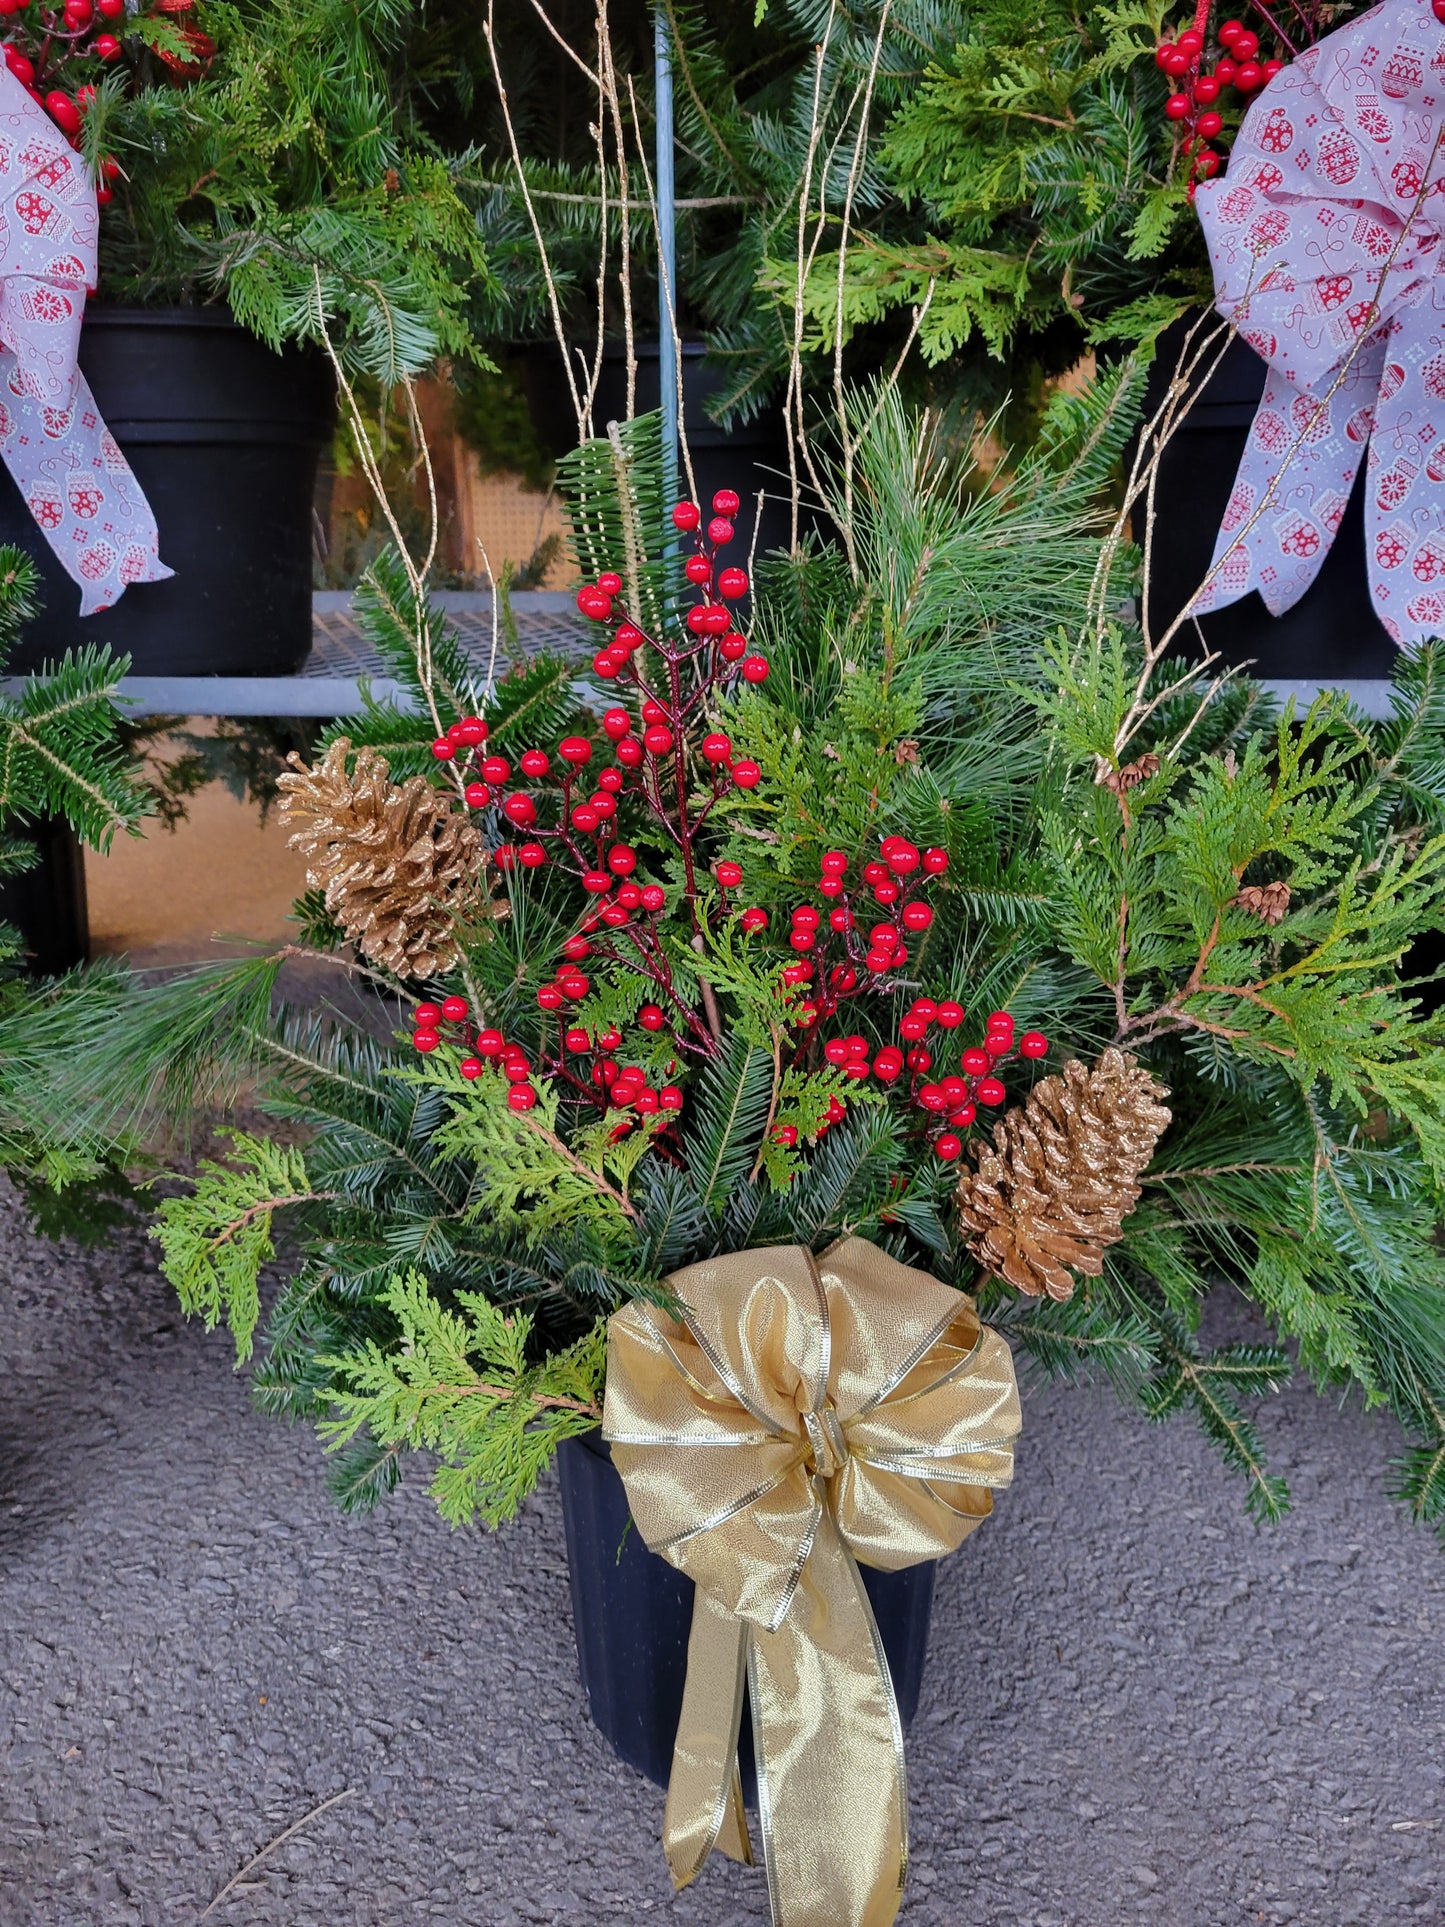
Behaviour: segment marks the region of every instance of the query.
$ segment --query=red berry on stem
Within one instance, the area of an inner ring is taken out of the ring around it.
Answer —
[[[565,1000],[562,990],[556,984],[541,986],[537,993],[537,1001],[539,1008],[550,1011],[560,1009]]]
[[[583,1028],[570,1028],[565,1032],[564,1043],[567,1050],[575,1054],[579,1054],[587,1051],[591,1048],[591,1040],[588,1033]]]
[[[906,1055],[905,1061],[908,1069],[921,1074],[925,1073],[931,1068],[932,1060],[931,1053],[925,1048],[920,1046],[909,1050]]]
[[[590,894],[599,895],[605,894],[611,887],[612,881],[610,874],[604,871],[585,871],[581,879],[583,888]]]
[[[1025,1033],[1019,1041],[1019,1050],[1025,1058],[1040,1058],[1046,1054],[1049,1048],[1048,1039],[1041,1033],[1034,1030]]]
[[[122,50],[121,42],[111,34],[100,34],[94,39],[93,48],[97,56],[103,61],[110,62],[120,57]]]
[[[1165,73],[1174,78],[1180,78],[1187,74],[1192,64],[1190,56],[1176,47],[1160,63]]]
[[[1221,90],[1220,83],[1215,76],[1206,75],[1198,78],[1192,88],[1193,100],[1200,105],[1210,105],[1218,99]]]
[[[1249,93],[1257,90],[1263,83],[1264,78],[1262,68],[1251,60],[1240,66],[1233,83],[1240,92]]]
[[[697,506],[690,501],[683,500],[678,502],[672,510],[672,520],[674,527],[683,532],[689,532],[697,529],[701,522],[701,513]]]
[[[514,792],[505,799],[502,806],[503,812],[510,821],[520,826],[529,826],[536,821],[537,814],[535,805],[531,797],[521,792]]]
[[[518,859],[525,868],[534,869],[542,867],[546,864],[546,851],[540,843],[529,841],[521,845],[518,851]]]
[[[723,636],[719,646],[720,653],[725,661],[734,662],[741,661],[747,652],[747,644],[745,638],[740,634],[733,632]]]
[[[459,996],[451,996],[442,1001],[441,1012],[443,1018],[450,1022],[459,1022],[465,1020],[469,1013],[469,1006],[466,999]]]
[[[975,1094],[977,1101],[989,1106],[997,1106],[1005,1101],[1006,1091],[1002,1082],[995,1078],[985,1076],[975,1085]]]
[[[1264,63],[1262,70],[1266,84],[1273,80],[1283,69],[1285,63],[1277,58],[1272,58]],[[1445,21],[1445,5],[1441,5],[1441,0],[1432,0],[1433,8],[1438,19]]]
[[[635,1107],[641,1114],[648,1115],[656,1113],[660,1107],[659,1092],[649,1087],[644,1087],[638,1094],[634,1101]]]
[[[717,516],[735,517],[741,506],[739,495],[733,489],[721,489],[715,493],[712,499],[712,509]]]
[[[721,516],[716,516],[708,523],[707,534],[708,541],[716,546],[724,545],[732,541],[735,532],[732,520]]]
[[[900,876],[910,874],[919,867],[921,859],[918,850],[910,843],[900,839],[892,842],[883,857],[889,870]]]
[[[509,1090],[507,1100],[509,1107],[514,1111],[521,1112],[529,1110],[534,1107],[537,1101],[537,1094],[530,1084],[520,1082],[513,1085]]]
[[[982,1076],[991,1069],[991,1058],[985,1049],[973,1046],[962,1053],[961,1063],[963,1071],[970,1076]]]
[[[442,1019],[443,1012],[441,1006],[430,1002],[419,1004],[414,1011],[413,1020],[414,1027],[419,1030],[433,1030]]]
[[[932,1112],[940,1112],[948,1107],[941,1086],[935,1083],[927,1083],[920,1088],[916,1095],[916,1101],[919,1106]]]
[[[503,785],[509,780],[511,773],[511,766],[505,758],[496,755],[485,757],[480,766],[480,773],[485,781],[495,786]],[[545,768],[538,770],[526,768],[527,758],[522,758],[524,773],[531,775],[546,774]]]
[[[584,737],[570,736],[563,739],[558,748],[558,754],[567,762],[575,766],[583,765],[590,760],[592,751],[590,742]]]
[[[959,1027],[964,1020],[965,1012],[961,1005],[953,1001],[945,1001],[938,1006],[937,1021],[943,1028],[952,1029]]]
[[[1174,120],[1185,120],[1191,112],[1191,105],[1188,96],[1178,92],[1167,100],[1165,106],[1165,115]]]
[[[1232,55],[1237,61],[1244,62],[1253,60],[1257,53],[1259,44],[1258,37],[1253,31],[1243,30],[1233,38],[1230,50]]]
[[[1232,59],[1222,58],[1216,65],[1214,76],[1219,82],[1222,87],[1234,84],[1237,74],[1237,65]]]
[[[505,1048],[505,1041],[502,1033],[494,1028],[479,1031],[476,1041],[478,1051],[483,1057],[492,1058],[500,1056]]]
[[[657,914],[666,907],[666,893],[659,885],[648,885],[641,890],[641,907],[650,914]]]
[[[752,684],[760,684],[766,680],[770,672],[770,667],[767,659],[759,655],[754,655],[746,658],[742,663],[741,674],[746,681]]]
[[[1176,44],[1179,50],[1192,57],[1196,56],[1202,51],[1204,43],[1203,34],[1196,29],[1190,28],[1179,35]]]
[[[533,779],[545,777],[550,771],[550,760],[546,753],[537,749],[532,749],[523,753],[519,760],[519,766],[523,774]],[[485,775],[489,763],[501,763],[504,772],[506,768],[505,762],[499,758],[488,758],[482,767]],[[503,782],[507,779],[505,774],[499,777],[488,777],[488,781]]]
[[[627,876],[632,874],[636,867],[637,859],[636,851],[629,845],[622,843],[616,843],[609,852],[607,860],[609,868],[618,876]]]
[[[760,907],[754,906],[743,911],[739,918],[740,927],[748,933],[765,930],[769,922],[767,912]]]
[[[643,702],[641,711],[643,724],[666,723],[669,719],[669,713],[665,706],[650,698]]]
[[[748,585],[748,578],[745,571],[735,566],[722,570],[719,576],[717,586],[719,594],[729,600],[737,600],[747,593]]]
[[[461,1060],[458,1067],[460,1074],[470,1081],[480,1076],[484,1068],[482,1061],[476,1056],[467,1056]]]
[[[1203,139],[1213,139],[1222,129],[1223,125],[1222,116],[1217,112],[1211,110],[1200,114],[1195,122],[1196,132]]]
[[[641,743],[634,737],[628,735],[617,742],[614,751],[618,763],[626,768],[636,768],[643,762],[643,751]]]
[[[623,622],[614,632],[612,646],[615,651],[629,652],[639,646],[644,639],[643,632],[634,625]]]
[[[645,730],[642,738],[644,749],[653,756],[663,756],[670,752],[675,744],[672,731],[662,724],[653,724]]]
[[[901,913],[904,926],[910,931],[921,932],[929,928],[933,920],[933,911],[927,904],[915,902],[905,906]]]
[[[695,555],[688,558],[684,566],[684,575],[690,583],[700,586],[710,580],[713,568],[706,556]]]
[[[743,880],[743,872],[741,866],[735,862],[723,861],[716,864],[715,875],[719,884],[726,888],[737,887]]]
[[[965,1127],[974,1121],[976,1114],[975,1106],[970,1102],[962,1105],[949,1114],[948,1121],[954,1127]]]
[[[816,930],[821,920],[818,911],[809,905],[799,905],[791,912],[791,921],[795,926],[807,928]]]
[[[1156,65],[1162,70],[1166,70],[1166,61],[1176,50],[1174,43],[1165,41],[1160,43],[1156,48],[1155,59]]]
[[[882,1081],[888,1083],[895,1081],[902,1071],[904,1063],[903,1054],[894,1047],[889,1046],[880,1051],[873,1061],[873,1073]]]
[[[881,882],[874,886],[873,895],[876,901],[881,905],[888,906],[896,903],[901,895],[901,889],[898,883],[890,879]]]
[[[619,706],[607,710],[602,719],[602,725],[605,733],[614,742],[626,736],[630,732],[631,722],[627,711]],[[523,757],[523,766],[525,770],[527,760]]]
[[[749,759],[743,759],[731,765],[731,772],[734,783],[740,788],[749,789],[756,787],[761,779],[761,768],[756,762]]]
[[[731,755],[732,746],[729,738],[724,734],[713,731],[704,737],[701,748],[704,757],[709,763],[718,764],[727,762]]]
[[[573,961],[580,961],[590,955],[591,947],[585,937],[575,936],[566,941],[563,947],[563,954],[566,959]]]
[[[622,578],[614,572],[600,574],[597,584],[598,589],[609,596],[616,596],[622,591]]]
[[[432,754],[438,761],[449,761],[454,759],[456,754],[456,746],[444,737],[432,741]]]
[[[658,1093],[658,1106],[661,1111],[679,1111],[683,1108],[684,1098],[682,1090],[675,1085],[665,1085]]]
[[[781,1124],[774,1127],[772,1134],[775,1143],[783,1148],[790,1149],[796,1146],[799,1135],[797,1127],[790,1124]]]
[[[467,784],[464,791],[464,798],[469,807],[478,809],[486,807],[490,800],[490,792],[484,784],[477,782]]]
[[[951,1162],[959,1157],[963,1149],[962,1140],[952,1132],[944,1132],[936,1139],[933,1147],[936,1156],[944,1161]]]
[[[1218,30],[1218,39],[1224,46],[1231,46],[1238,37],[1246,31],[1243,25],[1238,19],[1232,18],[1222,23]]]
[[[414,1048],[422,1054],[428,1054],[438,1048],[441,1041],[440,1036],[433,1030],[418,1030],[414,1035],[412,1040]]]

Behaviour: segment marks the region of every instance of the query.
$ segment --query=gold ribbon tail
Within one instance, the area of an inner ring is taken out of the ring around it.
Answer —
[[[889,1927],[898,1914],[907,1868],[907,1802],[903,1734],[886,1657],[856,1562],[826,1509],[793,1603],[778,1630],[752,1632],[749,1683],[758,1771],[759,1810],[774,1927]]]
[[[698,1588],[689,1638],[687,1674],[665,1810],[663,1840],[675,1887],[680,1890],[698,1875],[714,1847],[745,1864],[753,1864],[742,1798],[737,1752],[747,1661],[748,1627]]]

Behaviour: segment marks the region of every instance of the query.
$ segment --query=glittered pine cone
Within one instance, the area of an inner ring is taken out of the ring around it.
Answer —
[[[360,748],[349,770],[350,741],[338,737],[319,764],[309,768],[294,752],[288,759],[292,769],[278,777],[286,817],[311,819],[289,838],[308,857],[307,884],[323,891],[327,910],[368,957],[398,977],[428,977],[450,968],[457,956],[455,924],[478,906],[481,836],[447,797],[419,775],[398,786],[391,783],[386,759],[373,749]]]
[[[1123,1222],[1140,1197],[1139,1179],[1172,1115],[1160,1101],[1168,1092],[1130,1056],[1111,1046],[1092,1069],[1076,1059],[1037,1084],[1025,1103],[1010,1110],[995,1128],[992,1145],[979,1144],[974,1168],[964,1167],[958,1185],[959,1218],[970,1250],[981,1266],[1027,1294],[1067,1301],[1075,1290],[1074,1272],[1096,1277],[1102,1270],[1102,1252],[1121,1237]]]

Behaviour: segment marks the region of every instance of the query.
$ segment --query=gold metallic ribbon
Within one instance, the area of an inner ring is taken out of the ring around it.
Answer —
[[[949,1553],[992,1509],[990,1489],[1008,1484],[1021,1412],[1007,1344],[980,1323],[970,1299],[855,1237],[817,1257],[794,1245],[732,1254],[681,1270],[669,1279],[683,1316],[635,1302],[611,1318],[603,1428],[644,1541],[697,1583],[687,1676],[664,1821],[664,1846],[678,1888],[696,1877],[713,1848],[750,1860],[736,1759],[744,1680],[751,1703],[765,1863],[775,1927],[887,1927],[896,1917],[907,1867],[907,1804],[901,1727],[886,1659],[856,1560],[892,1571]]]

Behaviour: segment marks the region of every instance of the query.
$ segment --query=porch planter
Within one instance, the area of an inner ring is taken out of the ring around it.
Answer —
[[[1204,579],[1265,380],[1267,364],[1237,335],[1230,343],[1217,370],[1194,401],[1162,455],[1157,483],[1149,597],[1149,621],[1156,637],[1165,630]],[[1251,663],[1260,678],[1330,682],[1353,678],[1390,678],[1399,651],[1375,616],[1369,593],[1362,506],[1366,476],[1363,466],[1338,532],[1313,585],[1293,608],[1276,619],[1255,592],[1198,620],[1206,643],[1229,664]],[[1176,327],[1161,337],[1146,397],[1145,420],[1158,408],[1178,358],[1183,333]],[[1176,640],[1176,654],[1192,656],[1199,652],[1193,624],[1187,624]],[[1136,508],[1135,539],[1143,542],[1142,507]]]
[[[558,1458],[579,1669],[593,1722],[621,1758],[661,1786],[668,1783],[686,1673],[694,1583],[646,1547],[631,1520],[623,1487],[599,1431],[563,1442]],[[926,1562],[895,1573],[860,1566],[886,1652],[903,1728],[908,1729],[919,1705],[937,1566]],[[746,1800],[756,1799],[751,1723],[745,1713],[740,1731],[739,1758]]]
[[[132,468],[157,518],[161,559],[176,573],[168,580],[131,586],[113,607],[81,621],[76,584],[60,567],[8,473],[0,470],[0,541],[15,543],[32,554],[41,573],[44,608],[11,655],[11,674],[38,669],[71,647],[99,641],[130,655],[133,675],[274,675],[295,672],[311,647],[312,503],[320,454],[330,435],[334,409],[331,368],[320,350],[290,349],[278,356],[219,308],[112,308],[92,303],[82,330],[79,360],[101,413]]]

